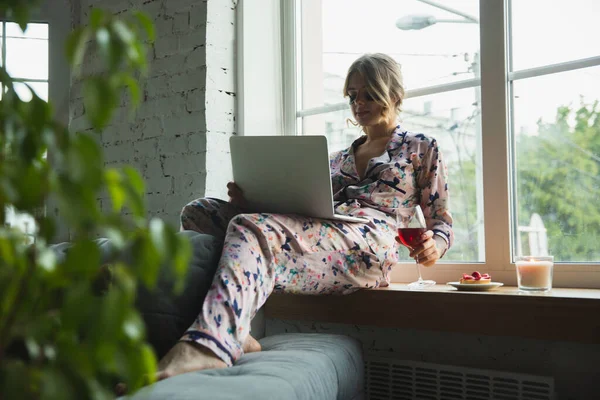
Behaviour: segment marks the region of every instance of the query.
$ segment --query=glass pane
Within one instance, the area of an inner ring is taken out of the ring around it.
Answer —
[[[8,72],[12,77],[27,79],[39,79],[48,80],[48,41],[36,39],[24,39],[6,38],[6,64]]]
[[[31,215],[24,213],[20,213],[16,212],[12,207],[5,208],[6,216],[5,226],[11,227],[20,231],[25,235],[25,241],[29,244],[34,243],[34,237],[37,232],[37,225],[35,219]]]
[[[598,203],[600,188],[600,67],[578,70],[513,82],[516,179],[516,206],[515,255],[553,255],[556,261],[571,262],[600,262],[600,209]],[[554,95],[548,97],[548,87]]]
[[[6,25],[6,37],[23,38],[48,39],[48,24],[44,23],[30,23],[28,24],[25,32],[23,32],[18,24],[9,22]]]
[[[484,259],[482,203],[477,207],[478,201],[483,202],[482,189],[480,139],[480,114],[477,102],[479,87],[421,97],[406,100],[401,118],[402,127],[410,131],[424,133],[437,139],[441,150],[447,163],[449,175],[450,207],[454,220],[455,240],[453,248],[445,256],[444,261],[478,262]],[[355,127],[347,121],[351,116],[349,110],[344,110],[302,118],[302,132],[307,135],[322,134],[327,136],[331,152],[348,147],[361,133],[360,128]],[[403,253],[404,261],[410,261],[407,254]]]
[[[30,82],[22,83],[18,82],[14,84],[15,90],[22,101],[29,102],[32,97],[31,90],[26,86],[28,85],[39,97],[47,102],[48,100],[48,83],[44,82]]]
[[[600,25],[597,20],[600,13],[600,3],[596,0],[576,0],[564,1],[530,0],[523,1],[511,0],[511,6],[513,70],[518,70],[594,56],[600,56],[600,46],[595,38],[600,37]]]
[[[454,221],[453,225],[455,237],[454,245],[444,258],[445,261],[475,262],[484,262],[483,189],[481,167],[481,132],[480,111],[477,100],[480,96],[480,87],[407,99],[404,104],[401,119],[402,126],[410,131],[423,133],[436,139],[448,167],[448,182],[450,194],[450,208]]]
[[[381,52],[389,54],[401,64],[407,90],[472,78],[478,74],[479,26],[477,22],[470,21],[455,13],[415,0],[324,0],[303,0],[301,4],[300,21],[301,39],[299,59],[300,78],[299,87],[303,99],[298,108],[305,109],[343,101],[339,80],[344,78],[351,63],[364,53]],[[467,14],[477,21],[479,10],[479,0],[449,0],[444,2],[444,6],[454,9],[459,13]]]
[[[352,117],[349,109],[338,111],[315,115],[302,118],[301,131],[303,135],[325,135],[328,140],[328,147],[330,152],[338,151],[349,147],[362,133],[360,128],[354,126],[348,121]]]

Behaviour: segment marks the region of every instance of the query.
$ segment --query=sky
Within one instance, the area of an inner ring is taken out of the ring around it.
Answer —
[[[396,19],[409,15],[430,15],[440,19],[463,19],[458,16],[417,0],[322,0],[323,60],[325,71],[343,77],[352,61],[365,52],[383,52],[392,55],[402,66],[405,84],[407,90],[472,78],[474,73],[469,72],[475,53],[479,51],[479,26],[475,23],[439,23],[421,30],[404,31],[395,27]],[[600,16],[600,1],[594,0],[513,0],[511,18],[513,70],[517,71],[539,66],[600,55],[600,26],[597,22]],[[519,81],[515,83],[515,125],[517,132],[535,130],[537,119],[552,120],[558,107],[567,104],[578,105],[581,94],[586,102],[600,98],[600,66],[577,71]],[[452,108],[462,109],[465,117],[475,98],[474,91],[464,90],[449,96],[431,96],[427,99],[408,99],[406,108],[423,110],[425,100],[431,101],[435,112],[449,114]],[[476,17],[479,15],[479,0],[441,0],[437,2]]]

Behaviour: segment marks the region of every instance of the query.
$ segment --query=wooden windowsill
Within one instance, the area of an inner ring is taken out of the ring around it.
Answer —
[[[347,296],[320,296],[273,294],[265,305],[265,317],[293,320],[303,320],[397,328],[407,328],[502,336],[511,336],[547,340],[559,340],[586,343],[600,343],[600,289],[564,289],[558,288],[546,293],[520,293],[516,287],[503,287],[487,292],[464,292],[445,285],[438,285],[426,291],[415,291],[408,289],[406,284],[392,284],[388,287],[370,290],[362,290]]]

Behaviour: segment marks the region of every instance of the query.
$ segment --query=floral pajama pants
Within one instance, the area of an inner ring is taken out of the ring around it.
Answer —
[[[273,291],[316,295],[323,294],[347,294],[359,289],[387,286],[389,271],[397,259],[397,247],[393,224],[384,218],[369,218],[370,223],[353,223],[309,218],[295,215],[265,214],[240,214],[240,210],[232,204],[216,199],[199,199],[184,206],[181,216],[181,228],[224,238],[224,247],[212,285],[205,299],[202,311],[181,339],[185,341],[195,341],[211,350],[228,365],[232,365],[243,353],[242,346],[249,333],[251,319]]]

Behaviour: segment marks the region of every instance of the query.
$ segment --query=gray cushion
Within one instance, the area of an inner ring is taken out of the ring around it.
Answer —
[[[177,233],[189,238],[193,252],[188,268],[183,292],[178,296],[173,293],[173,279],[168,269],[162,268],[156,287],[151,291],[139,284],[136,300],[136,306],[143,318],[147,329],[147,340],[154,347],[156,354],[159,359],[174,345],[192,323],[201,310],[204,299],[210,287],[222,251],[222,241],[213,236],[190,231],[185,231]],[[95,240],[101,251],[102,264],[107,262],[114,249],[109,240],[103,238]],[[60,243],[51,247],[62,262],[72,243]],[[126,250],[122,258],[127,261],[131,256]]]
[[[147,340],[154,348],[159,359],[164,356],[190,326],[201,311],[203,302],[212,282],[222,250],[222,241],[210,235],[200,234],[190,231],[180,232],[180,234],[190,237],[193,251],[185,280],[185,286],[183,292],[179,295],[173,294],[173,280],[167,270],[163,269],[157,285],[151,292],[140,284],[137,295],[136,304],[144,320],[147,330]]]
[[[234,399],[257,400],[357,400],[363,398],[364,379],[362,350],[359,342],[346,336],[326,334],[295,334],[291,333],[267,337],[260,340],[264,351],[245,355],[231,368],[193,372],[173,377],[157,383],[130,397],[135,400],[227,400]]]

